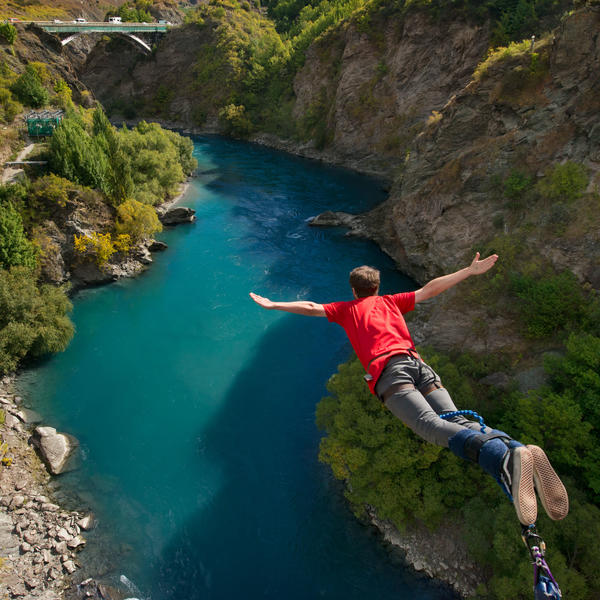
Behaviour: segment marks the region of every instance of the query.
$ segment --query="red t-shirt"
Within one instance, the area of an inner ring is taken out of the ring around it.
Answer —
[[[362,365],[373,378],[368,384],[373,394],[375,385],[389,358],[394,355],[407,353],[414,345],[402,314],[412,311],[415,305],[415,291],[393,295],[371,296],[350,301],[335,302],[323,305],[328,321],[336,323],[343,327]]]

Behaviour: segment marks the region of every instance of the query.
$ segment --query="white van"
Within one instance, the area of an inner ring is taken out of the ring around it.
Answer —
[[[111,23],[122,23],[122,18],[119,16],[112,16],[108,18],[108,22]]]
[[[87,23],[87,20],[85,18],[81,17],[79,18],[77,18],[74,22],[78,24],[82,24]]]

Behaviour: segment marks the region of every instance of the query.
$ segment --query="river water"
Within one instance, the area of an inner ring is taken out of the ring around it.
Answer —
[[[370,264],[382,269],[382,293],[409,289],[411,283],[393,270],[393,263],[370,242],[344,237],[344,230],[309,228],[306,219],[325,210],[363,211],[384,200],[384,193],[374,180],[251,145],[214,138],[196,138],[194,151],[200,166],[183,203],[196,209],[198,221],[159,234],[170,247],[142,277],[78,293],[72,314],[78,332],[67,350],[25,374],[20,383],[33,405],[51,425],[76,436],[81,443],[83,461],[80,470],[60,477],[61,488],[75,490],[98,516],[99,530],[87,534],[90,546],[107,531],[118,535],[107,580],[133,582],[129,595],[155,600],[232,599],[401,599],[438,600],[455,597],[450,592],[412,574],[388,552],[372,529],[357,523],[327,467],[317,461],[320,433],[314,423],[315,405],[325,393],[325,381],[351,353],[341,329],[325,320],[262,310],[247,297],[250,291],[281,300],[307,299],[322,302],[351,298],[346,273],[358,264]]]

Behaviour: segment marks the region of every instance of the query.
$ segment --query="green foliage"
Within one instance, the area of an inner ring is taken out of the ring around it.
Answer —
[[[25,357],[40,357],[47,354],[64,350],[73,335],[74,328],[67,315],[71,308],[71,304],[66,295],[64,289],[48,285],[37,286],[30,270],[24,267],[14,267],[9,270],[0,270],[0,373],[12,372]]]
[[[28,64],[23,74],[21,74],[11,86],[11,90],[22,104],[36,108],[45,106],[49,101],[49,94],[42,82],[38,69],[36,69],[34,65]]]
[[[286,72],[286,65],[290,55],[290,43],[282,39],[273,26],[272,22],[257,11],[240,10],[236,3],[223,1],[200,5],[192,11],[188,11],[187,21],[203,24],[205,28],[211,27],[216,41],[203,46],[194,65],[196,84],[199,91],[198,104],[195,110],[200,113],[209,113],[215,105],[224,110],[224,116],[232,113],[231,107],[243,106],[245,115],[240,124],[240,115],[233,115],[234,135],[243,136],[250,123],[255,126],[259,124],[280,122],[282,100],[292,95],[292,75]],[[224,123],[228,128],[229,118]]]
[[[491,67],[496,64],[511,59],[524,56],[528,51],[531,43],[527,40],[519,42],[513,42],[504,47],[498,47],[490,51],[486,59],[477,66],[474,72],[474,79],[479,80],[485,77]]]
[[[158,114],[165,113],[168,109],[172,100],[174,99],[175,90],[166,86],[162,84],[160,84],[151,102],[152,109]]]
[[[81,113],[73,111],[67,116],[55,130],[50,142],[49,157],[50,168],[54,173],[79,184],[99,189],[104,193],[108,193],[107,174],[108,161],[100,139],[92,134]]]
[[[67,110],[73,108],[72,95],[72,91],[68,84],[61,78],[55,82],[53,88],[56,95],[54,100],[58,106],[60,106],[63,110]]]
[[[537,188],[539,193],[542,197],[552,201],[562,201],[571,202],[580,197],[583,193],[588,185],[589,177],[586,168],[581,164],[569,161],[562,164],[558,164],[548,170],[544,178],[538,183]]]
[[[111,10],[106,14],[106,18],[113,16],[120,16],[123,22],[153,22],[154,20],[149,11],[153,4],[152,0],[137,0],[125,2],[116,10]]]
[[[533,178],[527,174],[519,170],[513,170],[504,182],[504,194],[513,204],[518,205],[522,202],[527,192],[532,188],[533,182]]]
[[[23,110],[23,106],[19,102],[15,101],[12,93],[8,88],[0,87],[0,120],[5,123],[12,123],[15,117]]]
[[[0,269],[7,269],[13,266],[22,266],[30,269],[34,269],[37,263],[35,246],[27,239],[24,232],[22,220],[20,215],[11,203],[0,204]]]
[[[191,140],[176,133],[162,129],[159,125],[142,122],[132,130],[123,129],[119,131],[112,126],[100,107],[90,113],[73,111],[64,119],[51,138],[49,162],[51,170],[58,175],[82,185],[99,189],[115,206],[130,197],[147,204],[158,204],[176,193],[179,184],[197,165],[192,155],[193,147]]]
[[[128,235],[133,243],[151,238],[153,234],[162,230],[162,226],[155,211],[152,207],[134,200],[128,200],[117,207],[116,233],[121,234]]]
[[[166,198],[174,196],[178,190],[179,184],[196,166],[196,160],[192,157],[193,145],[191,140],[171,131],[165,130],[155,123],[148,124],[142,121],[132,130],[121,130],[118,134],[124,155],[129,157],[131,173],[134,186],[132,197],[136,200],[145,204],[156,205],[162,203]]]
[[[13,45],[16,40],[17,36],[17,31],[15,26],[10,23],[6,22],[2,22],[0,25],[0,35],[8,44]]]
[[[585,312],[586,298],[574,275],[569,270],[556,275],[549,275],[540,279],[537,273],[532,275],[520,274],[512,274],[510,290],[520,301],[517,306],[521,319],[526,327],[527,335],[533,338],[542,338],[561,331],[569,330],[583,318]]]
[[[252,125],[246,114],[245,107],[242,105],[229,104],[221,109],[218,116],[225,133],[237,137],[245,138],[251,133]]]

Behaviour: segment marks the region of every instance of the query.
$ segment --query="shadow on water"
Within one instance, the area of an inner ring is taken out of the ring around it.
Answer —
[[[352,517],[341,496],[340,488],[317,458],[319,434],[313,421],[316,402],[314,380],[325,381],[330,374],[330,366],[310,364],[310,351],[296,352],[294,340],[311,337],[310,348],[329,339],[326,320],[287,316],[271,326],[260,341],[253,358],[231,384],[222,408],[202,434],[202,452],[223,471],[222,484],[216,496],[175,532],[153,566],[152,600],[175,599],[281,598],[302,600],[320,597],[354,599],[399,597],[406,599],[447,599],[455,597],[451,592],[415,576],[388,553],[381,540]],[[189,478],[202,477],[200,472],[190,472]],[[288,396],[302,400],[290,402]],[[288,348],[283,356],[280,348]]]

